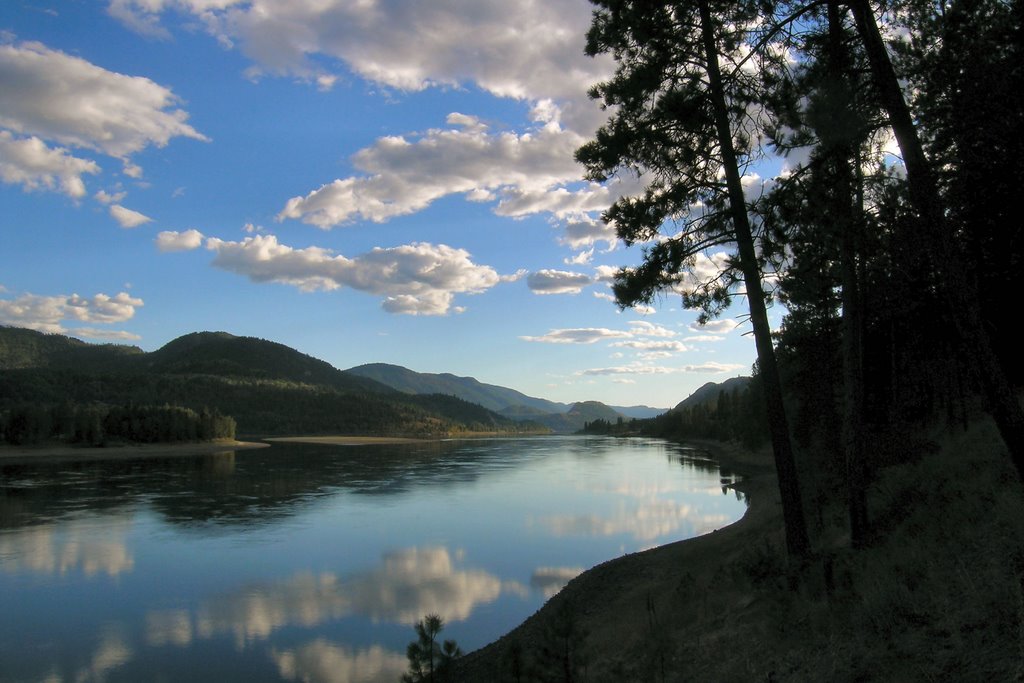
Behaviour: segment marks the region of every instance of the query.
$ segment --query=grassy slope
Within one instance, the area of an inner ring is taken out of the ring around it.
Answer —
[[[940,435],[942,448],[908,463],[885,468],[870,491],[870,506],[879,533],[871,547],[856,553],[845,548],[842,504],[825,511],[820,555],[802,570],[787,570],[782,552],[781,515],[773,475],[760,474],[744,481],[753,504],[741,522],[710,535],[613,560],[582,574],[525,623],[498,642],[465,657],[459,664],[457,681],[512,681],[517,660],[525,680],[565,680],[564,646],[572,652],[573,681],[1024,681],[1024,493],[992,425],[978,422],[966,433]],[[738,470],[753,471],[734,461]]]

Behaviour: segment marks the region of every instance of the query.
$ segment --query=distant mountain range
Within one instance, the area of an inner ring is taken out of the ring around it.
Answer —
[[[578,431],[588,421],[652,416],[665,411],[643,406],[613,408],[598,402],[564,404],[531,397],[514,390],[448,374],[424,374],[393,365],[373,364],[342,371],[323,361],[276,342],[218,332],[200,332],[185,335],[148,354],[134,345],[90,344],[65,336],[0,326],[0,408],[19,402],[58,403],[62,401],[155,404],[170,403],[194,408],[215,407],[237,419],[240,434],[327,433],[401,434],[439,435],[473,431],[521,432],[546,428],[561,433]]]
[[[345,372],[358,376],[368,378],[407,394],[449,394],[479,405],[516,420],[532,419],[547,425],[557,432],[574,431],[582,428],[584,423],[599,418],[609,420],[653,417],[666,411],[648,406],[610,406],[592,401],[568,404],[528,396],[518,391],[504,387],[482,383],[471,377],[461,377],[450,374],[418,373],[401,366],[379,363],[373,363],[350,368]]]

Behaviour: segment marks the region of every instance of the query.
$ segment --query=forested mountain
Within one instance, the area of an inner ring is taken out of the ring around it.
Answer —
[[[736,390],[744,391],[751,381],[751,377],[733,377],[719,383],[713,382],[707,382],[696,390],[672,409],[676,412],[699,405],[717,401],[721,393],[731,394]]]
[[[45,334],[27,329],[0,326],[0,371],[25,368],[75,369],[87,372],[97,372],[125,366],[131,359],[143,356],[145,352],[134,346],[111,344],[89,344],[80,340],[56,334]]]
[[[432,436],[471,432],[519,432],[539,428],[533,423],[517,422],[462,399],[445,395],[406,395],[366,378],[346,374],[323,362],[277,343],[219,332],[187,334],[148,354],[134,347],[86,344],[71,338],[0,326],[0,413],[27,406],[49,407],[68,402],[77,405],[175,405],[196,411],[214,409],[235,419],[239,434],[259,435],[304,433]]]
[[[437,374],[416,372],[400,366],[381,363],[373,363],[350,368],[344,372],[354,376],[369,378],[402,392],[410,394],[430,394],[437,393],[454,395],[498,412],[514,406],[521,406],[538,410],[542,413],[563,413],[570,409],[568,405],[531,397],[509,388],[483,383],[471,377],[460,377],[447,373]]]
[[[579,411],[567,420],[559,420],[551,415],[566,415],[580,404],[566,404],[528,396],[518,391],[505,387],[483,383],[472,377],[460,377],[450,374],[419,373],[397,365],[374,363],[347,369],[346,373],[369,378],[405,393],[414,394],[450,394],[493,410],[513,419],[538,419],[547,423],[568,425],[579,422]],[[612,407],[611,409],[622,416],[635,418],[650,417],[660,414],[663,410],[646,406]],[[576,428],[582,427],[582,422]]]

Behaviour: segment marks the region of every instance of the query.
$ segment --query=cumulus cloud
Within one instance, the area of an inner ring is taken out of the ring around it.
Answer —
[[[650,351],[684,352],[689,349],[682,343],[677,341],[634,340],[611,343],[612,348],[630,348],[635,350]]]
[[[297,76],[323,88],[335,76],[326,65],[339,61],[354,73],[370,81],[401,90],[414,91],[434,86],[474,84],[493,95],[531,101],[534,119],[545,121],[568,120],[593,123],[601,118],[600,109],[585,96],[588,86],[611,75],[614,64],[609,56],[586,58],[583,48],[592,13],[589,5],[581,0],[554,3],[533,0],[511,3],[494,0],[479,0],[470,7],[457,0],[440,0],[428,3],[411,0],[397,0],[386,4],[337,0],[295,0],[285,3],[260,0],[237,2],[230,0],[111,0],[109,12],[132,29],[148,35],[165,38],[167,29],[160,24],[160,13],[171,8],[196,15],[224,45],[236,45],[254,64],[249,72],[254,78],[264,74]]]
[[[564,344],[592,344],[603,340],[629,337],[631,333],[603,328],[575,328],[571,329],[556,329],[540,336],[521,336],[520,339],[533,342]]]
[[[703,334],[705,335],[694,335],[688,336],[683,339],[684,342],[716,342],[724,340],[725,336]]]
[[[0,299],[0,323],[14,326],[23,327],[49,333],[69,333],[61,322],[70,320],[95,324],[109,324],[127,321],[133,317],[137,308],[143,305],[142,299],[132,297],[124,291],[112,297],[101,292],[88,299],[75,294],[70,295],[44,296],[27,293],[13,299]]]
[[[279,243],[274,235],[256,234],[236,242],[208,238],[205,247],[215,253],[213,266],[245,276],[255,282],[275,282],[292,285],[304,291],[332,290],[344,287],[384,297],[382,305],[388,312],[421,315],[443,315],[453,310],[454,295],[482,293],[503,280],[494,269],[473,263],[468,252],[445,245],[418,243],[390,248],[375,248],[370,252],[351,258],[317,247],[298,249]]]
[[[527,279],[528,286],[535,294],[578,294],[593,281],[589,276],[579,273],[545,269],[530,274]]]
[[[689,324],[689,329],[694,332],[701,333],[709,333],[712,335],[724,335],[734,330],[739,326],[739,322],[731,318],[721,319],[710,321],[703,325],[699,325],[696,323]]]
[[[119,224],[123,228],[129,229],[137,227],[153,221],[153,219],[139,212],[124,207],[118,204],[114,204],[109,207],[109,213]]]
[[[73,336],[82,337],[93,339],[99,339],[113,341],[136,341],[141,339],[140,335],[121,330],[107,330],[89,327],[79,327],[68,330]]]
[[[109,193],[101,189],[95,193],[94,198],[98,203],[106,205],[117,204],[121,202],[126,197],[127,193],[123,191],[120,191]]]
[[[206,140],[204,136],[186,123],[188,116],[171,90],[143,77],[129,76],[109,71],[82,59],[34,42],[0,45],[0,126],[19,134],[34,136],[73,147],[88,148],[120,159],[150,146],[163,147],[175,136]]]
[[[677,336],[676,332],[665,327],[648,321],[630,321],[629,325],[633,334],[639,336],[646,337],[669,338]]]
[[[582,376],[647,375],[656,375],[686,373],[724,373],[739,370],[745,367],[741,364],[734,364],[711,362],[700,364],[692,364],[679,367],[669,366],[653,365],[641,362],[626,365],[587,369],[576,373]]]
[[[679,372],[679,368],[652,365],[641,363],[634,363],[629,365],[587,369],[576,374],[584,376],[639,375],[654,375],[671,374]]]
[[[194,250],[201,247],[204,235],[196,229],[190,229],[183,232],[173,231],[163,231],[158,234],[155,241],[157,248],[162,252],[173,252]]]
[[[25,190],[39,190],[58,191],[72,198],[80,198],[86,194],[85,184],[82,178],[83,174],[96,174],[101,169],[95,162],[74,157],[65,148],[49,148],[39,137],[17,139],[8,131],[0,130],[0,180],[9,184],[21,185]]]
[[[387,136],[358,152],[352,158],[354,166],[365,174],[336,180],[304,196],[290,199],[277,218],[296,219],[326,229],[357,220],[380,222],[422,210],[441,197],[453,194],[465,194],[477,202],[495,192],[528,191],[544,192],[557,185],[579,179],[582,170],[573,161],[573,151],[584,141],[580,136],[553,125],[522,134],[489,132],[486,126],[471,116],[458,115],[447,120],[455,128],[430,130],[418,137]]]
[[[718,373],[733,372],[744,368],[745,366],[741,364],[726,364],[714,362],[708,362],[698,365],[687,365],[681,371],[691,373]]]

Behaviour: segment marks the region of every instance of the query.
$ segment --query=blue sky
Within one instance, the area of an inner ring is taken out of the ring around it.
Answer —
[[[617,268],[639,263],[639,251],[624,248],[598,217],[614,198],[637,188],[628,178],[604,187],[585,182],[571,155],[607,116],[585,95],[588,85],[611,74],[611,61],[585,57],[583,47],[591,9],[584,0],[533,1],[385,0],[6,0],[0,7],[0,322],[101,342],[130,343],[150,351],[189,331],[220,330],[278,341],[344,368],[368,362],[394,363],[422,372],[452,372],[554,400],[672,406],[702,384],[749,372],[755,352],[739,309],[701,330],[673,293],[650,309],[620,311],[610,299],[609,276]],[[712,254],[700,265],[711,274],[720,256]]]

